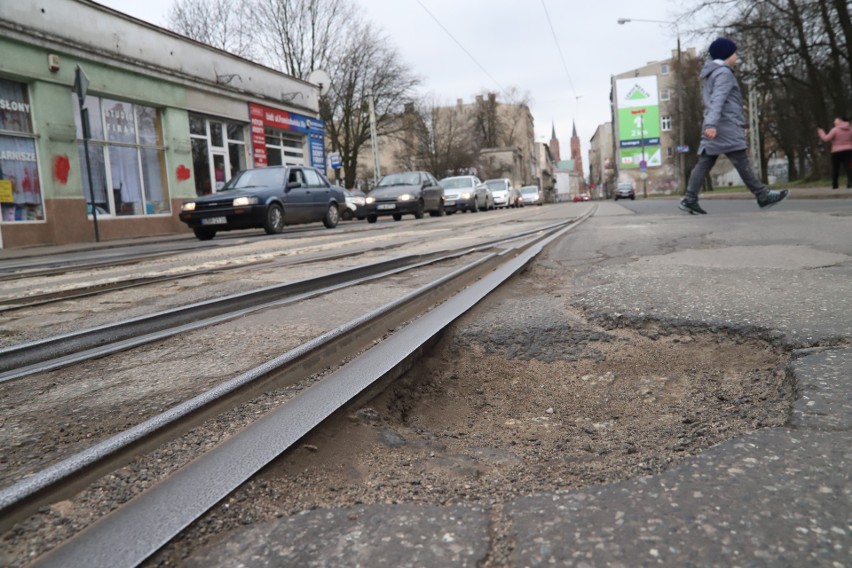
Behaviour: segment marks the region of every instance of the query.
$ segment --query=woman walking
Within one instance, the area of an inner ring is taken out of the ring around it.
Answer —
[[[841,163],[845,170],[847,178],[847,188],[852,188],[852,127],[846,117],[839,117],[834,119],[834,126],[827,135],[822,128],[818,128],[818,136],[825,142],[831,142],[832,170],[832,189],[838,189],[839,185],[839,176]]]

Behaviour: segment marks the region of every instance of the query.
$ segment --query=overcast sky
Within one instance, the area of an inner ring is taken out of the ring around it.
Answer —
[[[537,140],[549,140],[553,124],[560,142],[563,159],[570,158],[570,139],[574,122],[581,140],[584,166],[587,172],[589,142],[597,127],[610,120],[609,96],[611,76],[656,61],[667,59],[676,45],[677,36],[672,26],[636,21],[623,25],[617,23],[618,18],[673,20],[680,3],[670,0],[505,0],[353,0],[362,6],[368,19],[379,25],[398,48],[404,60],[422,80],[422,91],[450,104],[461,98],[467,103],[484,90],[495,91],[515,89],[529,95]],[[95,0],[140,19],[165,27],[166,15],[174,0]],[[703,50],[704,45],[693,45],[682,29],[683,49],[693,46]]]

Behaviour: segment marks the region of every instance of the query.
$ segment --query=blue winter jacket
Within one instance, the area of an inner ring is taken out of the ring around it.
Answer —
[[[700,76],[703,81],[703,93],[704,115],[702,130],[702,139],[699,146],[699,154],[719,155],[748,148],[745,130],[746,123],[743,110],[743,100],[741,91],[733,70],[730,66],[708,59],[701,71]],[[705,138],[703,131],[714,126],[717,131],[716,139]]]

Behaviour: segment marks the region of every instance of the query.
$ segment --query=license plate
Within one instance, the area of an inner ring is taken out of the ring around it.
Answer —
[[[376,209],[383,210],[391,210],[396,208],[396,204],[379,204]]]
[[[227,220],[226,217],[211,217],[209,218],[205,218],[201,219],[201,225],[220,225],[227,224]]]
[[[446,200],[445,202],[445,206],[452,206],[456,204],[456,201],[454,200]]]

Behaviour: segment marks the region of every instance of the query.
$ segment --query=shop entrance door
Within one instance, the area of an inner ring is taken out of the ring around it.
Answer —
[[[228,162],[228,157],[225,152],[214,149],[211,151],[212,175],[214,182],[215,191],[217,192],[221,190],[230,178],[230,168]]]

